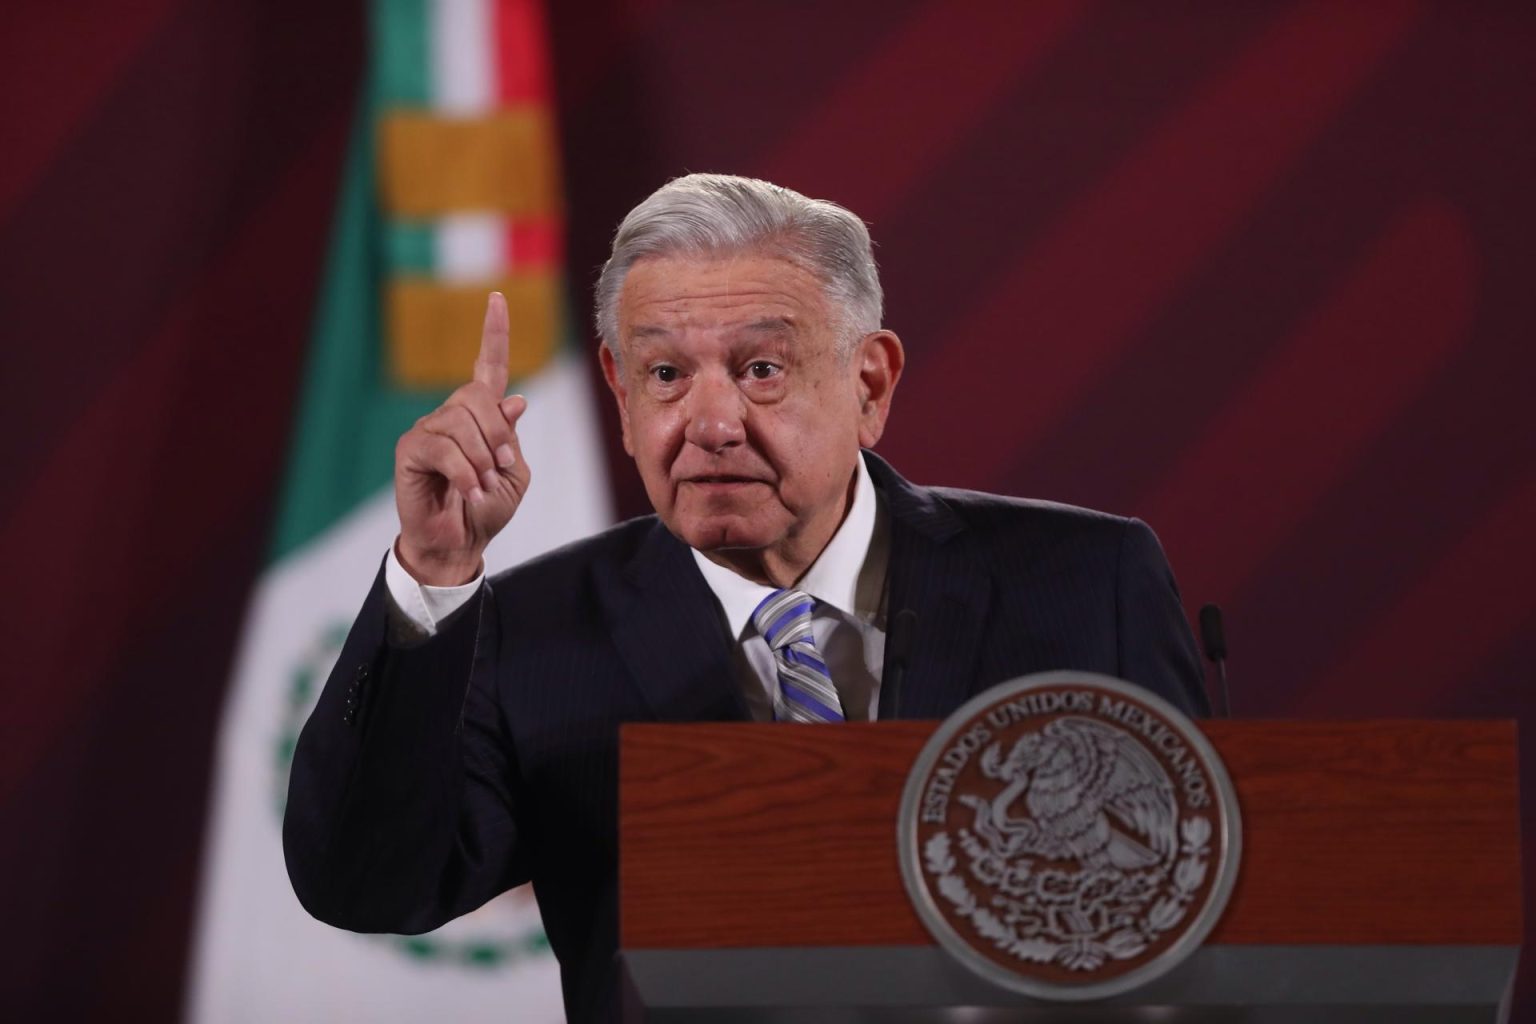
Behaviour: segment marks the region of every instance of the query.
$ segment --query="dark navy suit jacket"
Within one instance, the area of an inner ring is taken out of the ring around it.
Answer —
[[[288,869],[297,895],[310,914],[335,926],[361,931],[418,932],[432,929],[531,878],[560,968],[571,1020],[609,1019],[617,1006],[617,741],[620,722],[732,720],[748,718],[722,613],[687,549],[654,516],[633,520],[495,577],[431,639],[414,647],[393,646],[386,637],[386,589],[380,572],[297,746],[283,831]],[[888,609],[915,611],[916,627],[898,714],[903,718],[941,718],[992,684],[1054,668],[1093,671],[1137,682],[1193,714],[1206,712],[1199,661],[1168,565],[1153,533],[1141,522],[1062,505],[911,485],[878,458],[869,457],[870,472],[891,516]],[[881,694],[881,717],[892,717],[889,686]]]

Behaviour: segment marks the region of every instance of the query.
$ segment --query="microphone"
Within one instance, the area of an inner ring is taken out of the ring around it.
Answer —
[[[1217,604],[1205,604],[1199,611],[1199,627],[1205,656],[1215,667],[1221,698],[1221,717],[1231,718],[1231,708],[1226,669],[1227,648],[1221,611]]]
[[[882,695],[889,694],[888,700],[883,699],[881,703],[890,708],[890,719],[897,719],[900,715],[902,688],[917,620],[917,613],[910,609],[902,609],[892,618],[886,639],[882,686]]]

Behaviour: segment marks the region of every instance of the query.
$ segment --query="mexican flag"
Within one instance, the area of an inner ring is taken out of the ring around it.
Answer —
[[[392,489],[393,447],[398,436],[472,374],[487,293],[499,289],[509,300],[512,386],[530,400],[518,432],[535,479],[515,518],[485,555],[491,573],[604,527],[611,516],[596,416],[572,323],[561,276],[563,225],[542,0],[374,0],[370,13],[372,65],[347,161],[268,566],[252,598],[221,727],[187,1009],[192,1022],[303,1020],[562,1020],[557,969],[526,886],[431,934],[413,937],[357,935],[309,919],[290,890],[281,849],[281,822],[292,748],[397,528]]]

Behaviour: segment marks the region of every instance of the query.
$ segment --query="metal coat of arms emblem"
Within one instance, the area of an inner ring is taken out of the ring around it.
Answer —
[[[1010,681],[977,697],[955,712],[925,745],[907,781],[900,812],[899,849],[904,881],[920,917],[942,947],[994,983],[1034,996],[1060,1000],[1098,999],[1130,990],[1170,970],[1198,947],[1221,915],[1235,880],[1241,844],[1238,806],[1228,774],[1207,740],[1180,711],[1142,688],[1103,675],[1056,671]]]

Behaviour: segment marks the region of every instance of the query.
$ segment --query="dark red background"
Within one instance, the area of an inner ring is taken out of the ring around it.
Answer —
[[[845,203],[872,222],[888,294],[888,323],[903,336],[911,359],[883,452],[911,478],[1077,502],[1146,517],[1163,537],[1192,608],[1212,599],[1226,606],[1239,715],[1515,716],[1536,722],[1531,633],[1536,621],[1536,454],[1529,408],[1536,375],[1536,131],[1536,14],[1527,3],[957,3],[906,0],[810,5],[615,0],[551,6],[578,312],[615,222],[666,177],[694,169],[756,174]],[[61,1016],[174,1017],[180,1004],[216,722],[250,583],[259,571],[363,56],[362,7],[273,0],[34,0],[9,6],[0,41],[0,467],[0,563],[6,570],[0,686],[0,872],[6,951],[0,962],[0,1004],[50,1007]],[[645,510],[636,478],[615,452],[614,480],[624,514]]]

